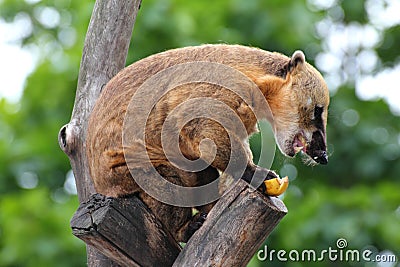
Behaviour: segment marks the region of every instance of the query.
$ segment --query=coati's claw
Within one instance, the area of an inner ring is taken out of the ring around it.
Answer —
[[[263,190],[265,187],[265,193],[270,196],[278,196],[284,193],[288,187],[289,181],[288,177],[287,176],[283,178],[277,178],[266,180],[263,182],[262,186]]]
[[[279,178],[279,176],[273,171],[269,170],[266,178],[265,179],[265,180],[269,180]]]
[[[207,217],[207,213],[203,212],[201,212],[195,215],[195,216],[189,224],[188,226],[187,233],[189,239],[201,226],[202,226],[205,221]]]

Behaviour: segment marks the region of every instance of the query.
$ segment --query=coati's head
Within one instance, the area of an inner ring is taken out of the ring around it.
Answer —
[[[304,54],[300,51],[296,51],[285,65],[284,70],[285,82],[282,88],[276,91],[275,96],[268,101],[270,105],[274,118],[275,138],[281,151],[288,156],[292,157],[299,152],[302,151],[310,157],[314,161],[321,164],[327,164],[328,160],[326,144],[326,129],[329,100],[329,92],[326,84],[322,76],[316,69],[306,62]]]

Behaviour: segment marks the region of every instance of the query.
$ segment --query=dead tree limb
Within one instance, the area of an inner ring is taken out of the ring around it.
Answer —
[[[75,101],[71,121],[66,125],[62,127],[59,133],[59,143],[62,150],[68,155],[76,181],[78,193],[78,197],[81,202],[87,200],[89,196],[95,192],[88,172],[86,155],[85,154],[85,144],[87,125],[89,116],[100,93],[103,86],[121,69],[125,66],[126,58],[132,33],[133,26],[140,6],[141,0],[120,0],[116,1],[102,0],[98,0],[95,4],[85,41],[78,81]],[[114,266],[107,259],[88,247],[88,266]]]

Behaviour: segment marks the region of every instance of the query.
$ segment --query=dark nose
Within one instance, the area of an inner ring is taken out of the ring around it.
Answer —
[[[306,152],[314,161],[320,164],[326,165],[328,162],[328,156],[326,150],[326,144],[324,131],[320,130],[318,130],[312,133],[312,139],[308,148]]]
[[[325,165],[328,163],[328,156],[326,151],[317,151],[317,155],[313,158],[317,163]]]

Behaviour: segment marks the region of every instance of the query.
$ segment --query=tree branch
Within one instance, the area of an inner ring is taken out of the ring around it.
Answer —
[[[248,184],[244,180],[239,180],[233,188],[219,200],[208,215],[204,224],[191,238],[177,258],[173,266],[246,266],[256,252],[268,236],[281,220],[287,213],[287,209],[280,199],[273,197],[269,198],[256,191],[251,191]]]

